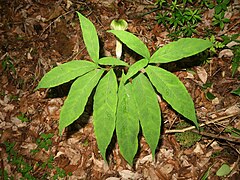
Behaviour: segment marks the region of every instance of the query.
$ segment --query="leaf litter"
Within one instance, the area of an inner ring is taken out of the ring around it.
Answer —
[[[156,26],[155,13],[138,18],[131,15],[140,11],[148,12],[144,5],[154,6],[153,2],[145,0],[132,2],[128,1],[105,1],[101,3],[80,1],[23,1],[19,3],[13,1],[5,2],[1,1],[0,7],[4,10],[1,13],[1,47],[0,56],[1,62],[9,56],[14,67],[4,70],[1,63],[0,68],[0,133],[1,163],[10,176],[20,178],[21,174],[17,173],[15,166],[8,161],[4,142],[15,142],[14,148],[20,156],[24,157],[27,162],[34,167],[32,172],[36,178],[40,178],[46,171],[52,174],[57,173],[52,169],[36,169],[36,163],[46,162],[52,154],[54,158],[54,165],[60,167],[72,175],[64,179],[200,179],[211,165],[209,178],[217,178],[215,174],[224,162],[234,168],[229,179],[239,176],[239,165],[236,161],[239,157],[239,144],[221,140],[216,137],[205,136],[190,148],[186,149],[182,148],[173,134],[163,134],[154,161],[151,160],[150,149],[143,138],[140,139],[140,148],[135,161],[135,168],[130,167],[120,155],[118,145],[113,143],[111,147],[114,151],[108,156],[109,162],[108,166],[103,160],[98,149],[93,130],[91,106],[87,107],[83,116],[72,125],[68,129],[62,137],[58,136],[58,123],[60,110],[68,91],[66,87],[57,88],[53,90],[47,90],[33,91],[44,74],[57,65],[75,59],[88,59],[87,51],[84,46],[77,20],[74,11],[80,9],[87,15],[96,26],[101,39],[104,43],[104,53],[114,54],[114,38],[105,32],[109,27],[111,20],[120,16],[129,21],[129,31],[134,33],[144,41],[152,51],[170,41],[166,35],[166,30],[160,26]],[[228,125],[239,128],[239,97],[229,93],[239,87],[239,70],[233,78],[231,74],[231,66],[232,50],[221,50],[217,56],[212,58],[210,62],[196,68],[196,74],[188,75],[184,69],[175,73],[186,86],[194,101],[196,110],[200,123],[211,121],[220,117],[234,116],[204,126],[204,131],[213,134],[221,134],[228,138],[230,134],[223,131]],[[174,129],[176,124],[183,119],[163,102],[159,102],[162,108],[164,125],[164,131]],[[42,149],[34,155],[28,152],[37,147],[36,141],[42,133],[53,133],[52,145],[47,151]],[[202,87],[207,82],[212,82],[211,92],[218,97],[218,103],[214,104],[205,97]],[[224,30],[228,35],[238,33],[230,22],[230,31]],[[208,23],[212,12],[207,10],[203,21]],[[23,122],[17,117],[22,113],[29,121]],[[228,16],[234,20],[238,12],[234,11]],[[126,52],[126,57],[130,59],[135,57],[131,52]]]

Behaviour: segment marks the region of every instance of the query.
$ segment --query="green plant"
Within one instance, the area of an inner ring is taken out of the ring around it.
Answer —
[[[230,2],[230,0],[217,0],[217,5],[211,5],[212,9],[213,7],[215,11],[213,19],[213,24],[214,26],[218,26],[222,29],[224,28],[225,24],[225,23],[229,23],[231,21],[227,18],[224,18],[225,14],[226,10],[227,12],[227,7]]]
[[[223,12],[219,13],[221,14],[215,14],[213,20],[213,25],[215,26],[219,26],[222,30],[224,28],[225,24],[225,23],[229,23],[230,21],[230,19],[224,17],[225,13]]]
[[[231,169],[229,165],[227,164],[222,164],[222,165],[218,170],[216,173],[217,176],[224,176],[228,175],[231,171]]]
[[[204,174],[201,178],[201,180],[207,180],[209,176],[211,168],[212,168],[214,164],[212,164]]]
[[[236,46],[235,46],[231,49],[233,49],[233,52],[234,56],[232,60],[232,78],[234,76],[238,69],[240,65],[240,45]]]
[[[234,34],[230,36],[223,35],[225,36],[222,36],[223,41],[224,40],[222,44],[226,45],[231,42],[233,41],[237,43],[239,43],[235,45],[230,48],[233,52],[234,56],[232,60],[232,77],[234,76],[238,69],[240,65],[240,40],[238,40],[238,38],[240,35],[240,34]]]
[[[230,0],[216,0],[217,4],[214,8],[215,12],[215,14],[219,14],[223,12],[227,11],[227,7],[230,2]]]
[[[216,40],[214,35],[211,35],[211,37],[206,39],[213,43],[213,45],[210,49],[210,51],[214,53],[215,54],[216,54],[216,50],[219,49],[226,47],[225,46],[225,44],[221,42]]]
[[[18,155],[18,154],[14,149],[15,143],[4,142],[4,144],[6,147],[6,151],[8,155],[7,159],[8,159],[9,162],[16,166],[16,170],[23,175],[21,179],[35,180],[35,179],[31,174],[33,167],[26,162],[23,158],[23,157]]]
[[[32,153],[36,153],[40,151],[41,149],[45,149],[47,151],[52,144],[52,140],[50,139],[55,135],[51,133],[47,134],[43,133],[41,135],[40,133],[40,138],[39,138],[36,140],[37,148],[31,151]]]
[[[171,37],[176,38],[182,35],[188,37],[192,36],[193,33],[197,33],[196,28],[198,22],[201,22],[201,18],[200,11],[199,9],[187,8],[186,5],[188,3],[193,3],[190,0],[178,1],[177,0],[173,1],[169,4],[164,1],[161,0],[156,2],[159,6],[159,9],[161,9],[161,11],[156,17],[158,23],[164,25],[170,34]]]
[[[235,128],[230,126],[229,126],[223,131],[231,134],[231,136],[238,137],[239,139],[240,135],[240,129]]]
[[[113,20],[110,25],[111,29],[116,30],[126,30],[128,26],[127,22],[125,20],[121,19],[117,20],[118,21],[114,20]],[[120,59],[122,54],[122,44],[117,38],[116,43],[116,55],[117,59]]]
[[[29,122],[30,121],[26,116],[24,113],[19,113],[21,114],[16,117],[23,122]]]
[[[17,153],[14,149],[15,143],[5,142],[4,141],[5,148],[6,146],[6,151],[8,155],[7,160],[8,158],[8,162],[15,166],[15,168],[17,172],[22,174],[22,176],[21,180],[33,180],[37,179],[31,174],[34,174],[34,171],[33,166],[26,162],[22,156]],[[53,169],[55,172],[52,178],[55,179],[59,179],[59,177],[62,178],[67,176],[67,175],[71,176],[71,173],[67,174],[66,173],[64,170],[58,167],[54,167],[53,162],[54,164],[54,156],[52,155],[50,155],[46,162],[37,162],[34,166],[40,168],[40,170],[45,171],[45,172],[41,179],[49,179],[50,175],[49,171],[46,168]],[[40,147],[46,149],[50,143],[48,142],[45,144],[43,146],[41,142],[36,144],[40,145],[38,147],[37,146],[38,152]],[[4,176],[3,174],[4,179],[15,179],[11,176],[9,176],[7,171],[5,169],[4,172]],[[47,134],[43,134],[42,136],[47,142],[52,135]]]
[[[6,56],[1,63],[2,67],[4,71],[12,71],[15,75],[16,71],[15,68],[11,59],[9,56]]]
[[[2,171],[1,169],[0,173],[0,177],[5,180],[14,180],[14,177],[13,176],[9,176],[7,171],[5,170]],[[3,175],[2,176],[2,174],[3,174]]]
[[[236,95],[240,96],[240,87],[237,88],[239,89],[233,90],[232,89],[231,93]]]
[[[64,172],[66,171],[58,167],[56,167],[56,173],[53,177],[54,180],[58,180],[59,178],[63,178],[67,176],[66,172]],[[70,176],[71,176],[71,173],[67,174]]]
[[[96,30],[93,24],[81,14],[77,12],[80,22],[84,41],[89,54],[93,61],[79,60],[70,61],[54,68],[43,76],[36,89],[54,87],[69,81],[75,79],[68,95],[61,110],[59,124],[59,133],[62,134],[65,127],[74,122],[82,113],[90,95],[96,86],[93,105],[93,124],[98,146],[103,157],[106,161],[106,150],[116,129],[117,138],[121,153],[128,163],[132,165],[134,157],[138,148],[138,137],[140,125],[144,136],[151,149],[153,157],[159,140],[161,124],[161,113],[157,98],[156,92],[161,94],[164,99],[179,113],[191,121],[198,127],[198,123],[195,113],[194,104],[184,85],[175,75],[161,68],[154,65],[155,64],[172,62],[199,53],[212,46],[212,43],[206,40],[193,38],[184,38],[169,44],[159,49],[151,56],[146,45],[135,36],[129,32],[121,30],[109,30],[108,32],[113,33],[123,44],[144,58],[129,66],[126,62],[112,57],[105,57],[99,58],[99,42]],[[115,74],[122,74],[119,77]],[[121,80],[118,86],[118,79]]]

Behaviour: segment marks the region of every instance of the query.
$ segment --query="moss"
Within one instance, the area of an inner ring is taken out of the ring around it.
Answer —
[[[180,144],[182,147],[187,148],[191,147],[193,145],[201,139],[202,135],[200,135],[196,133],[190,131],[186,131],[186,132],[179,133],[175,133],[175,136],[177,140]],[[176,128],[178,129],[182,129],[187,127],[191,125],[185,122],[180,122],[177,126]]]

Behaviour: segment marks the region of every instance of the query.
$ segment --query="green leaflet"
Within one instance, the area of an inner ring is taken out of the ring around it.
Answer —
[[[98,69],[90,72],[76,79],[72,85],[70,91],[66,100],[65,101],[63,106],[61,110],[59,124],[59,133],[62,134],[63,129],[75,121],[83,112],[86,104],[91,93],[93,89],[96,85],[101,77],[104,71],[103,69],[100,70]]]
[[[135,102],[133,98],[132,88],[132,84],[130,83],[124,85],[124,73],[123,73],[118,92],[118,99],[117,114],[116,127],[116,131],[120,152],[130,165],[134,164],[133,163],[133,159],[137,151],[138,147],[138,142],[139,124],[137,108]]]
[[[79,18],[81,28],[84,42],[86,46],[88,52],[90,56],[93,61],[97,62],[99,58],[99,41],[97,33],[95,27],[90,20],[86,18],[81,14],[78,11],[77,14]]]
[[[146,76],[141,73],[136,77],[134,78],[132,82],[133,90],[133,94],[135,98],[137,106],[138,116],[136,117],[139,117],[144,136],[151,149],[153,157],[154,159],[155,152],[160,136],[161,118],[160,107],[158,103],[157,96],[151,84]]]
[[[227,164],[223,164],[218,170],[216,173],[217,176],[225,176],[229,174],[230,174],[231,170],[230,166]]]
[[[148,60],[147,59],[143,59],[138,61],[137,62],[130,66],[126,76],[126,78],[125,76],[126,80],[130,78],[136,74],[136,73],[142,69],[148,64]]]
[[[87,61],[83,60],[74,60],[60,65],[54,68],[43,76],[43,77],[36,88],[36,90],[40,88],[49,88],[54,87],[67,82],[92,70],[97,68],[98,66],[92,62]]]
[[[124,66],[128,66],[126,67],[130,66],[125,62],[121,60],[117,59],[113,57],[104,57],[100,59],[98,63],[102,65],[108,65],[117,66],[115,65]]]
[[[172,42],[158,49],[152,56],[150,60],[150,63],[166,63],[176,61],[181,59],[187,57],[194,55],[203,51],[212,46],[212,44],[210,41],[201,39],[193,38],[183,38],[179,40],[178,41]]]
[[[162,96],[172,107],[174,109],[181,114],[190,120],[194,122],[194,123],[198,128],[198,124],[195,113],[194,104],[191,97],[182,82],[173,74],[161,68],[149,65],[146,69],[147,74],[150,79],[151,82]]]
[[[231,93],[236,95],[240,96],[240,87],[237,88],[239,89],[233,90],[232,89]]]
[[[131,33],[127,32],[128,31],[116,30],[110,30],[106,32],[108,32],[112,33],[119,38],[121,42],[122,42],[131,49],[140,55],[147,59],[151,58],[150,57],[150,54],[147,47],[146,46],[140,39]]]
[[[94,110],[93,112],[94,122],[93,120],[95,134],[96,136],[98,147],[105,161],[106,159],[106,150],[111,140],[115,127],[116,114],[117,100],[117,94],[118,86],[116,76],[112,68],[100,81],[96,89],[96,91],[94,97],[94,102],[93,106]]]

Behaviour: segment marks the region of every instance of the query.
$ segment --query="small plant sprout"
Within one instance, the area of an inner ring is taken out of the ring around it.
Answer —
[[[123,31],[127,29],[128,25],[126,21],[122,19],[118,20],[113,20],[110,25],[110,28],[113,30],[123,30]],[[117,38],[116,41],[116,55],[117,59],[120,59],[122,54],[122,44]]]

